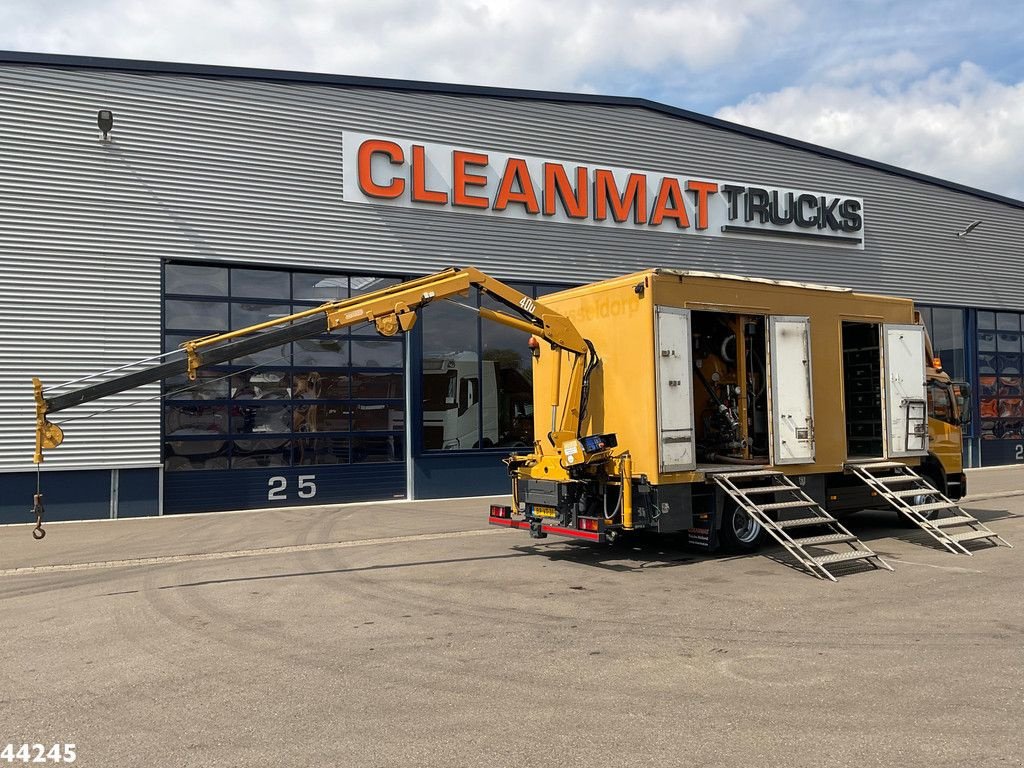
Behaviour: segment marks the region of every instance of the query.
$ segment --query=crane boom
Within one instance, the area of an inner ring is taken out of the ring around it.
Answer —
[[[504,283],[474,268],[454,268],[352,298],[329,302],[314,308],[240,329],[190,340],[182,344],[179,357],[64,393],[48,395],[38,378],[33,379],[36,407],[36,434],[34,464],[43,462],[43,450],[58,446],[63,440],[62,430],[47,417],[72,407],[181,374],[194,380],[200,368],[220,364],[240,357],[297,340],[346,328],[365,322],[373,324],[378,333],[387,337],[413,329],[418,310],[435,301],[468,295],[470,288],[479,289],[517,314],[479,307],[481,317],[531,334],[546,340],[560,357],[563,351],[571,357],[569,378],[563,403],[560,396],[560,366],[556,365],[551,430],[547,439],[556,447],[577,437],[583,412],[586,372],[597,362],[594,350],[567,318]]]

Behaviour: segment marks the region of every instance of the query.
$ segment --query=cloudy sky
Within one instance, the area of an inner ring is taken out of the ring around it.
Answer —
[[[817,143],[1024,200],[1024,2],[1017,0],[689,0],[174,0],[0,0],[0,49],[258,67],[643,97]]]

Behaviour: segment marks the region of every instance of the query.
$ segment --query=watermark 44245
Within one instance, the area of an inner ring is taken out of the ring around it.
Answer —
[[[0,750],[0,764],[34,764],[57,763],[74,763],[76,759],[76,745],[72,743],[55,744],[25,743],[19,744],[7,743]]]

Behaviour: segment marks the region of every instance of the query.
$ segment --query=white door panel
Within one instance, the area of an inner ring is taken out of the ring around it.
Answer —
[[[690,310],[657,306],[656,311],[656,351],[657,423],[659,446],[659,469],[662,473],[692,470],[695,466],[695,451],[691,323]]]
[[[884,344],[883,366],[884,378],[886,456],[891,457],[924,456],[928,451],[926,375],[924,328],[918,325],[885,324],[883,328]]]
[[[810,322],[808,317],[770,316],[769,322],[770,398],[769,408],[774,464],[792,464],[813,463],[815,456],[810,335]]]

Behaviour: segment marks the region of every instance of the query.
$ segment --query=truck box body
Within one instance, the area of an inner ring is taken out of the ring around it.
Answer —
[[[846,461],[892,457],[913,464],[927,452],[927,418],[924,412],[924,330],[915,323],[914,307],[909,299],[863,294],[846,289],[697,272],[649,270],[542,297],[539,301],[566,316],[594,346],[601,362],[593,374],[581,435],[613,433],[632,456],[633,472],[655,485],[701,482],[709,470],[746,465],[772,466],[795,475],[842,472]],[[534,363],[534,402],[551,402],[556,364],[561,388],[565,388],[570,358],[545,346]],[[545,453],[552,450],[542,437],[551,430],[550,413],[535,412],[535,433]]]

